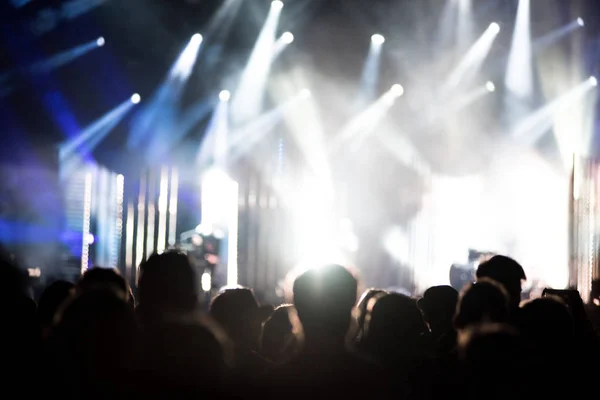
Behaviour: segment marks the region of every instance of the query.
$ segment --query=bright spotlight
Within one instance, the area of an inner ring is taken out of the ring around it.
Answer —
[[[223,90],[219,93],[219,97],[220,101],[225,102],[227,102],[230,98],[231,96],[229,91],[227,90]]]
[[[495,34],[499,33],[500,31],[500,25],[498,23],[494,22],[489,25],[489,27],[490,31]]]
[[[494,92],[495,90],[495,84],[493,82],[489,81],[485,83],[485,86],[487,91],[490,92]]]
[[[579,26],[581,27],[585,26],[585,22],[584,21],[580,16],[576,21]]]
[[[284,33],[283,33],[281,38],[285,44],[291,44],[294,40],[294,35],[290,32],[286,32]]]
[[[131,101],[133,104],[137,104],[141,101],[141,97],[138,93],[134,93],[131,97]]]
[[[592,86],[596,87],[598,83],[596,77],[592,76],[589,78],[589,82]]]
[[[105,40],[103,36],[99,37],[96,41],[97,46],[101,47],[105,44]]]
[[[404,91],[404,89],[402,85],[398,84],[395,84],[391,87],[390,92],[394,97],[399,97],[403,95]]]
[[[89,245],[90,245],[94,244],[95,240],[95,236],[91,233],[87,233],[85,238],[85,242]]]
[[[280,10],[282,9],[284,5],[282,1],[278,0],[274,0],[276,1],[272,1],[271,6],[272,8],[276,10]]]
[[[376,45],[381,45],[385,42],[385,38],[380,34],[373,34],[371,38],[372,43]]]
[[[305,88],[300,91],[300,97],[305,99],[310,97],[311,95],[311,91],[309,89]]]
[[[201,34],[197,33],[191,37],[191,42],[197,45],[198,45],[202,42],[203,38]]]

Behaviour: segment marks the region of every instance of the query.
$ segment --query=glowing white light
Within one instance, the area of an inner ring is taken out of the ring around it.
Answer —
[[[372,43],[376,45],[381,45],[385,42],[385,38],[380,34],[373,34],[371,38]]]
[[[230,99],[231,95],[229,91],[227,90],[223,90],[219,93],[219,97],[220,101],[225,102],[226,102]]]
[[[398,84],[395,84],[391,87],[390,92],[391,94],[396,97],[400,97],[403,95],[404,91],[404,89],[402,85]]]
[[[201,285],[202,289],[204,292],[208,292],[211,290],[212,282],[212,278],[210,274],[206,272],[204,272],[201,277]]]
[[[131,96],[131,102],[134,104],[138,104],[141,100],[141,96],[139,94],[135,93]]]
[[[576,21],[579,26],[581,27],[585,26],[585,22],[584,21],[580,16]]]
[[[489,81],[485,83],[485,86],[487,91],[490,92],[494,92],[495,90],[495,84],[493,82]]]
[[[196,45],[200,45],[202,42],[203,38],[201,34],[197,33],[191,37],[191,43],[195,44]]]
[[[105,44],[105,40],[104,37],[99,37],[96,41],[97,46],[101,47]]]
[[[589,79],[589,83],[593,86],[595,87],[598,84],[597,79],[593,76],[592,75]]]
[[[283,42],[287,44],[291,44],[294,40],[294,35],[290,32],[286,32],[282,34],[281,38]]]
[[[490,31],[495,34],[499,33],[500,31],[500,25],[498,23],[494,22],[489,25],[489,27]]]
[[[88,268],[89,256],[89,239],[88,235],[90,234],[91,205],[92,191],[92,176],[91,172],[87,172],[85,178],[84,201],[83,219],[82,234],[82,246],[81,267],[81,271],[82,275]]]
[[[87,233],[86,235],[85,242],[89,245],[93,244],[95,242],[95,238],[93,234],[91,233]]]
[[[311,91],[309,89],[305,88],[306,89],[302,89],[299,94],[300,94],[300,97],[305,99],[310,97],[311,95]]]
[[[271,6],[274,10],[280,10],[282,9],[284,5],[282,1],[278,0],[274,0],[276,1],[272,1]]]

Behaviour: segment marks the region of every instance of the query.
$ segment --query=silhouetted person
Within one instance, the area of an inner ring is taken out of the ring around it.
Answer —
[[[264,324],[262,329],[261,340],[261,354],[266,358],[274,363],[279,364],[290,360],[297,350],[297,338],[294,332],[294,328],[290,317],[290,313],[295,311],[294,306],[287,304],[276,308]]]
[[[122,396],[127,393],[129,382],[128,375],[135,366],[137,328],[133,311],[125,301],[111,290],[106,288],[83,292],[67,303],[57,317],[59,321],[52,334],[51,342],[55,368],[54,373],[55,393],[68,398],[96,398],[101,399]]]
[[[138,283],[137,295],[138,305],[135,310],[142,324],[152,323],[156,321],[162,321],[166,319],[173,319],[197,310],[198,304],[198,291],[195,273],[187,256],[179,251],[168,251],[161,254],[154,254],[144,263],[140,267],[140,275]]]
[[[550,297],[545,297],[532,300],[524,304],[521,311],[522,319],[520,326],[521,333],[526,339],[538,357],[549,357],[548,361],[556,357],[565,357],[573,350],[574,330],[574,323],[573,318],[567,307],[561,299]]]
[[[85,272],[76,284],[76,291],[79,292],[109,288],[115,291],[116,294],[126,300],[127,303],[134,309],[134,301],[131,289],[129,285],[119,271],[113,268],[104,268],[95,266],[97,267],[86,270]]]
[[[203,395],[211,395],[220,389],[225,371],[225,356],[226,352],[224,336],[208,318],[199,313],[197,282],[194,271],[186,255],[176,251],[168,251],[159,255],[154,253],[142,266],[137,295],[139,304],[136,310],[136,315],[141,323],[140,354],[136,383],[140,396],[176,397],[193,398]]]
[[[356,312],[357,332],[355,340],[358,347],[360,347],[362,340],[364,337],[364,325],[366,317],[368,313],[368,309],[371,299],[382,295],[387,294],[387,291],[380,289],[373,288],[369,288],[361,295],[356,308]]]
[[[394,381],[396,394],[400,395],[404,392],[406,396],[413,391],[415,385],[421,384],[420,377],[425,362],[430,352],[430,344],[427,327],[414,299],[399,293],[391,293],[377,297],[368,314],[365,323],[365,336],[362,350],[371,357],[385,369]]]
[[[367,396],[377,396],[387,389],[381,380],[381,372],[375,365],[355,355],[346,348],[346,336],[352,317],[352,312],[357,296],[357,281],[347,269],[338,265],[328,265],[320,268],[308,270],[296,279],[293,286],[294,302],[299,320],[303,326],[304,343],[300,353],[290,361],[280,366],[271,374],[266,377],[266,382],[272,387],[268,391],[278,398],[282,396],[296,398],[330,398],[334,396],[338,398]]]
[[[518,311],[519,305],[521,301],[522,281],[527,279],[523,267],[513,259],[502,255],[497,255],[481,263],[478,267],[476,273],[477,280],[484,278],[489,278],[501,284],[506,290],[509,296],[509,308],[511,312]]]
[[[428,324],[437,353],[442,354],[451,352],[456,345],[456,331],[453,325],[453,320],[458,300],[458,292],[450,286],[445,285],[429,287],[424,293],[423,297],[418,300],[417,304],[423,314],[423,318]]]
[[[56,315],[59,308],[70,296],[74,295],[74,291],[75,285],[71,282],[59,280],[54,282],[45,288],[38,302],[37,317],[38,323],[40,327],[42,338],[47,338],[50,333],[55,320]]]
[[[269,366],[268,362],[256,352],[259,346],[259,339],[262,321],[262,316],[258,303],[250,289],[244,288],[237,288],[233,289],[227,289],[218,294],[213,300],[210,306],[210,315],[223,329],[234,345],[234,364],[229,378],[232,386],[250,384],[254,378],[264,373]]]
[[[8,253],[0,252],[0,316],[1,320],[0,335],[0,360],[4,366],[2,378],[3,384],[2,390],[7,393],[11,392],[12,385],[19,389],[19,393],[24,392],[31,394],[32,385],[18,387],[19,383],[26,381],[26,377],[35,372],[34,367],[37,363],[37,358],[40,344],[38,326],[36,322],[36,304],[29,295],[28,275],[13,261]]]
[[[478,325],[484,323],[509,323],[509,299],[506,290],[498,283],[489,279],[480,278],[477,282],[468,285],[461,291],[454,320],[454,324],[457,330],[463,331],[473,325]]]
[[[532,398],[532,389],[529,377],[525,374],[528,368],[526,355],[527,350],[522,339],[513,327],[505,324],[484,323],[479,325],[472,325],[464,332],[459,341],[459,352],[463,365],[464,383],[462,396],[471,399],[527,399]]]

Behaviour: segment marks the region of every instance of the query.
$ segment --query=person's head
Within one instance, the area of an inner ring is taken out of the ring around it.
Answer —
[[[376,353],[393,353],[399,351],[405,354],[416,350],[421,350],[423,336],[427,331],[427,327],[415,300],[405,295],[398,293],[391,293],[376,297],[370,306],[369,312],[365,324],[365,345],[368,351]]]
[[[518,308],[521,300],[522,282],[526,277],[523,267],[513,259],[502,255],[497,255],[481,263],[478,267],[476,273],[477,280],[484,278],[489,278],[501,284],[507,290],[509,297],[509,303],[511,308]]]
[[[508,295],[503,286],[492,280],[483,278],[474,283],[467,285],[461,292],[457,305],[456,313],[454,319],[454,325],[457,329],[462,330],[470,326],[487,322],[496,323],[504,323],[508,321],[509,315],[509,304]]]
[[[429,287],[424,293],[422,298],[418,300],[417,304],[419,308],[423,313],[423,317],[433,332],[444,331],[452,327],[452,321],[455,313],[458,300],[458,292],[450,286],[445,285]]]
[[[531,343],[544,350],[551,352],[555,350],[564,349],[570,344],[574,337],[574,320],[569,310],[566,305],[560,298],[550,296],[532,300],[525,303],[521,309],[521,315],[519,327],[522,333]]]
[[[357,282],[354,276],[344,267],[337,265],[327,265],[320,268],[310,269],[305,272],[296,279],[293,286],[294,304],[307,341],[313,337],[316,339],[331,339],[343,341],[350,325],[352,312],[357,296]]]
[[[384,289],[369,288],[361,295],[359,300],[357,304],[357,320],[359,332],[363,331],[365,318],[367,314],[368,305],[370,300],[376,296],[382,294],[388,294]]]
[[[130,289],[128,284],[119,271],[113,268],[104,268],[95,266],[97,267],[86,270],[77,283],[76,290],[79,293],[94,290],[100,290],[109,289],[114,291],[116,295],[117,295],[129,302]]]
[[[286,361],[291,358],[296,348],[297,340],[294,332],[294,328],[290,318],[290,312],[294,312],[294,306],[288,304],[277,307],[263,325],[261,339],[261,354],[268,359],[277,363],[281,363]]]
[[[136,325],[133,311],[122,297],[117,295],[113,290],[106,288],[82,292],[69,300],[61,306],[57,314],[57,325],[53,333],[60,350],[64,355],[65,360],[74,363],[71,367],[77,369],[81,368],[84,374],[97,372],[102,374],[106,373],[111,374],[113,369],[118,368],[131,361],[136,335]]]
[[[471,383],[470,391],[474,391],[477,397],[506,398],[512,398],[521,390],[525,389],[528,382],[531,378],[525,373],[527,366],[527,351],[522,338],[514,328],[505,324],[485,323],[471,326],[460,335],[458,348],[460,360],[465,368],[465,372],[469,374]]]
[[[179,251],[168,251],[161,254],[153,254],[146,262],[141,265],[137,294],[139,304],[146,313],[174,313],[189,312],[195,310],[198,302],[198,293],[196,275],[187,256]]]
[[[252,291],[247,288],[236,288],[232,289],[225,289],[214,298],[210,306],[210,314],[214,319],[224,330],[237,347],[246,350],[253,350],[257,347],[259,338],[262,320],[259,306]]]

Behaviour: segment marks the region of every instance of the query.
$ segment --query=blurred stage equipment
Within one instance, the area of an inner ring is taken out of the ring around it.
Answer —
[[[199,228],[190,231],[184,232],[180,235],[180,248],[187,253],[191,263],[195,270],[199,281],[199,287],[205,292],[210,292],[214,284],[213,278],[216,269],[221,262],[220,254],[222,241],[218,232],[198,232]]]
[[[449,275],[450,285],[455,289],[459,291],[467,284],[475,281],[475,276],[476,270],[480,263],[489,259],[495,255],[495,253],[487,251],[480,251],[472,249],[469,249],[468,263],[464,264],[453,264],[450,268]]]

